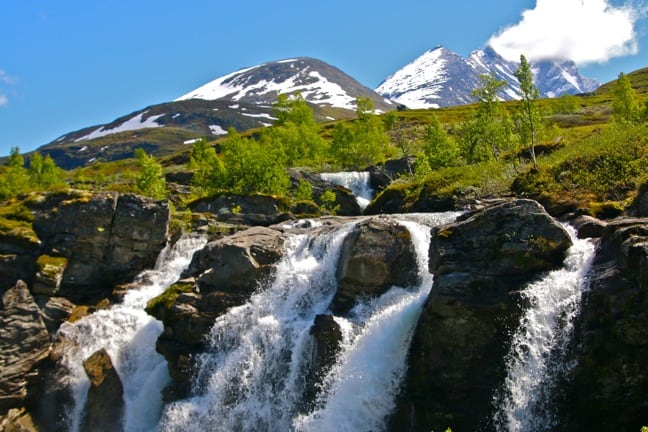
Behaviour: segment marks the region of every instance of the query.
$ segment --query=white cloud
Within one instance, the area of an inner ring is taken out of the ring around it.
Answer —
[[[605,62],[611,58],[635,54],[639,51],[635,24],[643,14],[639,9],[629,4],[618,7],[612,6],[608,0],[536,0],[535,9],[524,11],[520,22],[504,29],[487,41],[499,54],[509,60],[518,60],[522,53],[531,61],[545,59],[570,59],[578,64],[599,63]]]
[[[9,102],[9,99],[6,93],[6,87],[11,86],[15,84],[15,78],[7,74],[4,70],[0,69],[0,107],[8,106]]]

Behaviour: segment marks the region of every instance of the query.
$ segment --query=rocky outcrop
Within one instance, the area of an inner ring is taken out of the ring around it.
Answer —
[[[644,182],[638,189],[637,194],[635,198],[631,204],[627,212],[629,216],[644,218],[644,217],[648,217],[648,182]]]
[[[416,256],[409,231],[403,226],[393,220],[375,218],[358,223],[344,241],[337,272],[338,288],[331,304],[331,310],[337,315],[346,314],[355,304],[359,298],[378,297],[393,286],[407,287],[413,285],[417,282],[417,271]]]
[[[359,205],[356,198],[350,190],[342,186],[326,181],[321,178],[320,174],[306,171],[291,170],[290,175],[293,188],[297,188],[300,181],[304,180],[311,184],[312,190],[312,198],[314,202],[318,204],[321,208],[325,208],[327,204],[322,201],[321,197],[325,192],[330,191],[334,193],[335,197],[335,201],[334,206],[338,206],[336,213],[341,216],[357,216],[363,213]]]
[[[249,196],[232,194],[223,194],[218,196],[202,198],[189,203],[188,207],[194,212],[207,213],[211,213],[215,215],[219,221],[231,224],[247,225],[252,226],[267,226],[279,223],[287,220],[291,218],[286,201],[275,196],[258,194]]]
[[[129,281],[139,272],[153,266],[159,253],[166,243],[169,212],[167,203],[130,194],[70,192],[48,195],[35,208],[34,229],[43,243],[41,253],[52,259],[63,257],[67,262],[57,264],[62,274],[50,266],[49,270],[41,267],[36,279],[36,288],[44,294],[64,296],[75,302],[89,302],[108,295],[116,283]]]
[[[494,205],[466,216],[459,221],[433,229],[430,250],[430,270],[435,276],[434,287],[422,314],[411,345],[407,376],[392,424],[392,430],[428,431],[450,425],[458,430],[479,430],[488,424],[493,392],[501,384],[505,376],[504,358],[510,344],[509,335],[519,321],[521,310],[517,294],[524,284],[541,272],[560,264],[571,241],[566,231],[535,201],[517,200]]]
[[[312,326],[309,332],[313,339],[313,346],[311,362],[311,366],[305,380],[306,387],[304,393],[303,403],[306,411],[312,407],[316,399],[319,388],[325,376],[333,365],[340,350],[343,335],[340,327],[337,323],[332,315],[322,314],[316,316]]]
[[[19,281],[14,287],[6,291],[2,297],[2,303],[0,311],[0,372],[0,414],[11,408],[21,407],[27,397],[28,388],[38,377],[38,364],[48,356],[50,347],[50,339],[46,327],[41,318],[40,311],[24,282]]]
[[[243,304],[258,286],[260,282],[269,279],[274,269],[274,265],[282,257],[284,238],[283,232],[263,227],[254,227],[230,236],[208,243],[202,250],[195,253],[191,263],[184,275],[184,279],[170,287],[165,293],[150,301],[146,311],[164,323],[165,328],[157,343],[157,350],[166,357],[174,384],[167,391],[165,397],[170,400],[185,396],[189,389],[192,370],[191,354],[205,349],[206,337],[216,317],[226,312],[229,308]]]
[[[93,354],[83,362],[83,366],[90,380],[83,421],[83,430],[92,431],[116,432],[122,430],[122,420],[124,408],[123,397],[123,386],[110,357],[104,348]]]
[[[564,419],[565,430],[596,430],[601,431],[638,430],[648,422],[648,335],[648,218],[636,219],[623,218],[610,222],[604,229],[590,273],[590,288],[584,295],[582,311],[576,323],[572,352],[572,359],[577,365],[567,380],[559,418]]]

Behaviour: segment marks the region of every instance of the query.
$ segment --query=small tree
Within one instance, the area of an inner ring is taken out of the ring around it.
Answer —
[[[333,130],[331,149],[338,163],[345,168],[360,169],[379,162],[383,160],[386,147],[389,142],[389,137],[386,132],[384,123],[373,113],[373,102],[368,98],[359,97],[357,101],[357,111],[358,119],[351,123],[339,123]]]
[[[12,147],[10,153],[7,165],[2,176],[0,176],[0,198],[8,198],[27,191],[29,186],[29,179],[27,171],[24,167],[24,159],[20,154],[19,147]]]
[[[284,94],[279,95],[278,100],[274,105],[274,113],[277,118],[272,128],[265,129],[262,134],[262,140],[271,146],[281,146],[286,155],[288,166],[306,165],[316,163],[327,151],[328,142],[319,135],[320,127],[315,120],[311,108],[299,93],[290,97]]]
[[[49,189],[53,187],[59,186],[64,183],[63,176],[63,170],[57,167],[50,155],[42,156],[39,152],[35,152],[30,158],[29,169],[28,168],[29,181],[32,187],[38,189]]]
[[[223,163],[216,153],[213,147],[209,146],[205,138],[202,138],[192,144],[189,165],[189,169],[193,172],[192,181],[192,187],[194,194],[201,195],[207,194],[219,188],[221,185],[225,176],[225,171]]]
[[[520,123],[520,137],[522,144],[528,144],[534,167],[537,171],[537,161],[535,151],[535,146],[541,124],[541,117],[536,102],[540,96],[540,92],[533,82],[533,75],[530,67],[524,55],[520,56],[520,65],[514,73],[519,82],[522,95],[518,119]]]
[[[137,189],[141,194],[157,199],[162,199],[166,197],[166,181],[162,173],[162,167],[154,158],[146,153],[142,148],[138,148],[135,153],[139,166],[139,172],[136,178],[136,185]]]
[[[431,170],[435,170],[440,168],[460,165],[462,162],[459,147],[454,139],[448,135],[439,121],[436,115],[432,115],[430,123],[425,127],[422,142],[423,155],[427,161],[428,165]]]
[[[639,101],[636,93],[628,77],[621,71],[612,89],[612,94],[613,98],[612,102],[614,117],[617,120],[629,123],[638,123],[641,117],[641,113]]]
[[[489,75],[485,74],[480,76],[480,86],[475,89],[472,94],[477,98],[478,107],[462,126],[460,134],[461,150],[466,161],[470,163],[475,163],[493,158],[498,159],[501,153],[510,147],[512,123],[508,114],[499,100],[498,93],[506,82],[498,80],[494,74]]]

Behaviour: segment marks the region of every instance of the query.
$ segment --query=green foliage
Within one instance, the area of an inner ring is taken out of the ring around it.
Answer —
[[[328,212],[332,214],[336,214],[339,210],[340,206],[337,202],[336,196],[334,192],[330,190],[323,192],[320,197],[320,201],[322,205]]]
[[[478,99],[478,105],[461,127],[459,144],[464,158],[469,164],[488,160],[492,158],[498,159],[503,152],[511,150],[512,146],[512,139],[511,132],[513,125],[509,114],[503,107],[497,96],[500,89],[506,84],[502,81],[497,80],[496,75],[481,75],[480,80],[480,86],[473,91],[473,95]]]
[[[44,158],[38,151],[31,156],[28,170],[24,166],[24,158],[20,155],[18,147],[11,148],[11,151],[7,165],[0,176],[0,198],[9,198],[25,192],[37,190],[51,190],[65,185],[64,175],[64,171],[56,166],[52,158],[48,155]]]
[[[621,122],[634,123],[638,123],[640,120],[642,115],[637,95],[629,79],[624,73],[620,73],[611,91],[613,99],[612,102],[614,119]]]
[[[300,94],[290,97],[281,93],[274,107],[274,113],[277,119],[273,127],[263,131],[261,138],[268,146],[281,147],[286,156],[288,166],[304,166],[318,163],[327,152],[328,144],[320,135],[320,126],[315,120],[311,109]]]
[[[423,152],[421,156],[425,158],[429,168],[433,170],[446,167],[461,165],[462,161],[461,154],[459,146],[454,139],[447,134],[436,116],[432,116],[429,124],[425,126],[421,145]]]
[[[576,112],[579,106],[579,101],[577,97],[573,95],[565,94],[559,97],[551,99],[551,109],[554,114],[572,114]]]
[[[282,147],[274,147],[250,138],[241,137],[234,129],[230,129],[228,140],[222,144],[226,176],[221,187],[237,194],[248,195],[259,193],[282,195],[288,191],[290,180],[286,170],[286,157]]]
[[[383,161],[389,140],[384,123],[373,112],[373,104],[370,98],[357,98],[357,111],[358,119],[350,123],[339,123],[335,126],[332,136],[331,150],[338,164],[347,169],[363,169],[369,166]]]
[[[166,182],[162,172],[162,167],[154,158],[146,153],[143,149],[139,148],[135,152],[139,167],[139,172],[135,180],[137,191],[146,196],[157,199],[162,199],[166,197]]]
[[[26,192],[29,188],[29,178],[27,171],[24,167],[24,161],[17,147],[12,147],[7,166],[0,176],[0,198],[5,199]]]
[[[193,172],[192,181],[192,190],[196,195],[201,196],[208,194],[211,191],[217,190],[224,181],[226,174],[223,162],[217,155],[213,147],[209,146],[205,138],[201,139],[193,143],[190,155],[189,168]]]
[[[293,193],[294,199],[297,201],[311,201],[313,198],[313,191],[311,183],[307,181],[302,179],[298,183],[297,187]]]
[[[30,157],[30,162],[28,172],[30,185],[33,189],[42,190],[48,190],[58,186],[62,186],[65,184],[64,179],[64,172],[61,168],[57,167],[53,159],[48,154],[44,159],[38,151]]]
[[[543,160],[544,169],[520,175],[513,185],[513,189],[516,193],[523,194],[539,200],[548,207],[551,203],[572,202],[572,207],[600,208],[593,203],[620,202],[628,200],[642,181],[648,177],[648,126],[642,125],[617,124],[572,145],[564,147]]]
[[[519,68],[514,73],[520,84],[520,88],[522,93],[522,98],[516,119],[518,126],[518,131],[522,145],[527,146],[533,162],[534,168],[537,169],[537,160],[535,150],[536,144],[542,123],[541,116],[536,101],[540,98],[540,93],[533,81],[533,75],[530,67],[524,55],[521,55]]]

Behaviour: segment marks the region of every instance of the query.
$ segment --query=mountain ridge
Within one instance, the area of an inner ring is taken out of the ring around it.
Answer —
[[[410,108],[438,108],[475,102],[472,92],[479,84],[481,74],[494,74],[496,78],[506,84],[499,94],[501,100],[514,100],[520,98],[520,88],[514,73],[519,64],[504,59],[490,46],[474,51],[465,58],[441,45],[427,51],[385,79],[376,89],[378,93]],[[599,87],[599,81],[581,76],[573,61],[561,61],[545,60],[531,64],[535,83],[543,97],[555,97],[567,94],[590,92]]]

